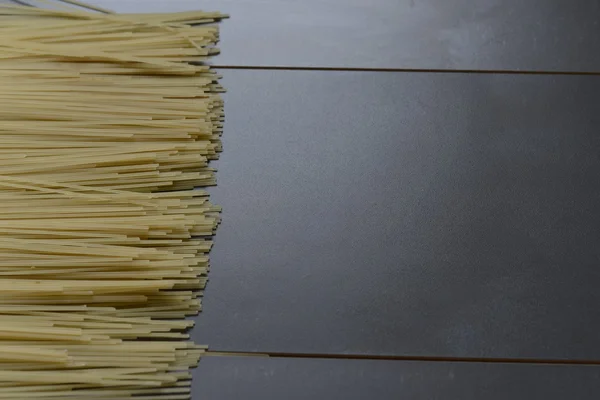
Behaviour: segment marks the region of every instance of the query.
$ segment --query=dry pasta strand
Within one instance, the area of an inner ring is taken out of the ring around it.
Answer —
[[[212,238],[220,221],[220,208],[211,203],[207,192],[196,188],[215,185],[215,172],[209,165],[222,151],[223,107],[219,77],[206,62],[217,50],[219,35],[215,23],[227,16],[218,13],[194,11],[177,13],[120,15],[76,0],[43,1],[45,8],[0,4],[0,399],[190,399],[191,372],[207,349],[189,341],[190,317],[201,311],[202,291],[206,286]]]

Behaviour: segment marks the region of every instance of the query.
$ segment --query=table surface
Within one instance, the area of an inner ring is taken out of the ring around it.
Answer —
[[[269,400],[274,399],[301,400],[313,399],[342,400],[378,400],[403,399],[418,400],[475,399],[498,400],[521,399],[563,399],[594,400],[598,399],[598,368],[583,366],[440,362],[365,360],[264,358],[252,357],[206,357],[195,374],[194,398],[226,400],[253,399]]]
[[[215,350],[293,353],[556,359],[598,359],[596,305],[600,303],[600,245],[600,135],[596,134],[600,123],[600,77],[580,76],[413,73],[225,70],[227,133],[223,139],[225,151],[217,165],[219,184],[212,192],[214,201],[224,207],[223,222],[215,241],[211,279],[195,335]]]
[[[600,76],[576,73],[600,71],[598,2],[546,0],[377,0],[368,4],[357,0],[225,0],[218,2],[202,0],[95,0],[96,4],[124,12],[218,9],[233,15],[222,27],[222,54],[214,62],[223,74],[226,93],[225,151],[217,164],[219,184],[212,192],[216,202],[224,206],[224,221],[215,241],[210,282],[193,338],[219,352],[204,359],[196,373],[194,399],[458,399],[599,398],[600,356],[595,335],[600,324],[596,309],[599,302],[600,216],[600,112]]]
[[[207,0],[94,0],[95,4],[123,12],[158,11],[175,11],[199,8],[230,13],[232,19],[222,27],[223,54],[214,62],[222,65],[355,68],[435,69],[558,71],[592,72],[600,69],[600,24],[599,20],[600,2],[592,0],[430,0]]]

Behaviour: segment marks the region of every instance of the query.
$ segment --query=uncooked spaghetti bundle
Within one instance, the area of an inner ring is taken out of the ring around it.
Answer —
[[[213,23],[225,16],[216,13],[192,12],[165,14],[106,14],[78,8],[40,8],[0,4],[0,399],[190,399],[190,372],[206,349],[189,341],[190,317],[200,312],[202,291],[206,284],[212,236],[218,226],[220,209],[209,202],[208,193],[197,188],[215,184],[214,170],[208,164],[220,153],[223,110],[218,77],[204,61],[217,52],[218,31]]]

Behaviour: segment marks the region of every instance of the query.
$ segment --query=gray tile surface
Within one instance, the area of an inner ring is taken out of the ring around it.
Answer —
[[[200,8],[228,12],[233,16],[222,28],[223,54],[214,62],[224,65],[294,66],[385,68],[523,70],[578,71],[600,71],[600,27],[599,22],[600,2],[593,0],[399,0],[219,0],[93,0],[96,4],[124,12],[176,11]]]
[[[195,338],[215,350],[477,357],[500,357],[600,359],[597,343],[600,272],[600,184],[600,112],[600,77],[347,72],[225,71],[227,125],[214,200],[224,206],[224,221],[217,236],[209,285]]]
[[[229,357],[208,357],[202,360],[196,375],[195,399],[212,400],[281,400],[337,400],[395,400],[400,399],[421,400],[527,400],[542,399],[546,400],[563,399],[594,400],[600,397],[600,367],[540,365],[422,362],[322,359],[285,359]]]

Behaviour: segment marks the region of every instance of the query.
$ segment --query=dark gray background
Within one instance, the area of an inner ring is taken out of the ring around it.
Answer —
[[[233,18],[222,26],[223,54],[214,62],[221,65],[384,68],[521,70],[550,71],[596,71],[600,69],[600,27],[599,22],[600,2],[591,0],[315,0],[94,0],[95,4],[123,12],[179,11],[199,8],[230,13]]]
[[[499,400],[528,399],[563,399],[594,400],[598,399],[598,383],[600,371],[599,367],[544,365],[466,363],[385,361],[379,360],[293,359],[226,357],[208,357],[203,359],[195,377],[194,395],[199,399],[237,400],[241,399],[332,400],[385,400],[398,399],[421,400],[451,400],[474,399]]]
[[[600,294],[599,243],[600,163],[600,114],[595,110],[600,100],[600,77],[533,75],[284,71],[229,71],[225,71],[227,130],[213,199],[225,208],[212,258],[214,266],[196,336],[216,350],[429,356],[573,359],[600,358],[595,326]]]

